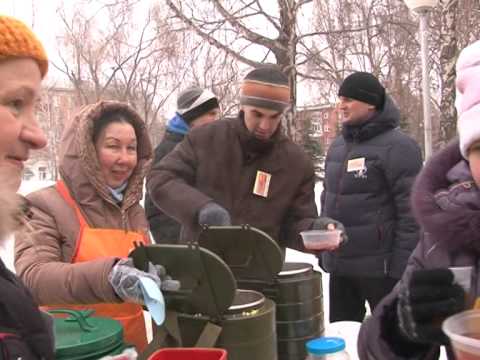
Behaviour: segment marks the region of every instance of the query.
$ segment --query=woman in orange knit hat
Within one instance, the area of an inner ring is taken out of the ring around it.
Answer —
[[[0,15],[0,122],[1,130],[0,153],[0,228],[0,244],[17,227],[25,223],[26,218],[20,209],[16,195],[21,179],[23,164],[28,159],[30,150],[43,148],[46,144],[46,139],[35,118],[35,103],[39,96],[41,81],[48,70],[48,60],[42,45],[30,29],[17,19]],[[39,311],[37,306],[29,292],[21,282],[8,270],[0,258],[0,359],[47,360],[54,359],[54,345],[51,319]]]

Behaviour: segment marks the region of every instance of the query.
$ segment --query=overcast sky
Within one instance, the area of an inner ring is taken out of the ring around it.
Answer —
[[[16,17],[20,19],[30,26],[45,46],[50,61],[60,63],[58,56],[57,38],[62,32],[62,25],[56,11],[59,6],[63,3],[71,7],[79,5],[82,1],[76,0],[69,0],[65,1],[59,0],[0,0],[0,13]],[[301,31],[307,31],[313,14],[313,10],[310,4],[303,8],[303,12],[299,16],[303,17],[299,24]],[[65,84],[64,77],[51,65],[46,80],[47,83],[60,85]],[[311,92],[300,82],[298,88],[299,99],[306,100],[303,94]],[[275,6],[276,11],[276,4],[270,0],[265,0],[264,5],[267,12],[271,12],[273,9],[268,10],[269,6]],[[143,0],[145,5],[154,0]],[[257,31],[264,32],[258,28]],[[252,46],[251,52],[255,50]],[[273,58],[268,60],[273,62]],[[90,8],[91,4],[86,7]],[[300,101],[300,104],[304,101]]]
[[[23,21],[32,28],[43,44],[46,49],[49,59],[55,61],[57,51],[56,42],[56,38],[60,32],[60,24],[56,14],[56,10],[61,1],[57,0],[0,0],[0,13],[13,16]],[[46,79],[50,81],[55,81],[58,76],[51,65]]]

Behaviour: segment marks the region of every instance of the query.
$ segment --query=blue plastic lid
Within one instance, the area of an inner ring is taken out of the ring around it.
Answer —
[[[334,337],[322,337],[318,338],[308,341],[306,344],[307,351],[311,354],[316,355],[321,355],[333,353],[341,351],[345,349],[345,342],[342,338]]]

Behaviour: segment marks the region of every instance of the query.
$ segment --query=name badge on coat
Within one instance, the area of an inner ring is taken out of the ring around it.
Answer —
[[[270,182],[271,178],[271,174],[261,171],[257,170],[256,177],[253,189],[253,194],[267,198],[268,196]]]
[[[357,158],[349,160],[348,159],[347,166],[347,172],[354,172],[363,171],[365,168],[365,157],[361,157],[363,158]]]

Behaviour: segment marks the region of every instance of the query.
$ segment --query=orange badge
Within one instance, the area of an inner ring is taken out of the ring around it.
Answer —
[[[268,194],[271,177],[271,174],[261,171],[257,171],[255,182],[253,190],[253,194],[267,198]]]

